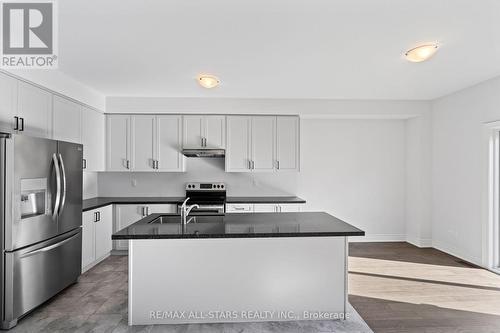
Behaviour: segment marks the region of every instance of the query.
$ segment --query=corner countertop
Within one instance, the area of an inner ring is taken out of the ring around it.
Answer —
[[[364,236],[365,232],[325,212],[299,212],[295,213],[237,213],[209,216],[194,216],[191,222],[184,226],[180,222],[180,216],[173,214],[152,214],[125,228],[113,234],[112,239],[116,240],[151,239],[235,238],[296,237],[310,237],[333,236],[343,237],[348,236]]]
[[[182,203],[185,197],[97,197],[89,199],[83,200],[82,206],[82,210],[86,211],[106,206],[112,204],[175,204]],[[277,204],[281,203],[296,204],[302,204],[307,202],[305,200],[295,196],[261,196],[239,197],[232,197],[230,196],[226,198],[226,203],[254,203],[262,203]]]

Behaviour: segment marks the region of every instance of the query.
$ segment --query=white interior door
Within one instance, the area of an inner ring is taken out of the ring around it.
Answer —
[[[23,118],[24,122],[23,126],[24,128],[23,133],[33,136],[47,138],[51,138],[52,131],[51,127],[52,119],[52,94],[39,88],[24,82],[18,82],[18,115]]]
[[[82,107],[82,132],[83,154],[86,166],[85,170],[90,171],[105,171],[105,118],[104,114],[85,107]]]
[[[107,115],[107,170],[110,171],[128,171],[130,166],[129,159],[129,151],[130,141],[129,137],[130,127],[130,116],[120,115]]]
[[[165,115],[156,117],[157,143],[157,156],[155,157],[158,162],[158,171],[176,171],[183,171],[184,167],[184,155],[182,155],[182,116],[178,115]]]
[[[251,134],[252,150],[251,148],[252,156],[252,167],[254,171],[274,171],[275,141],[275,124],[276,116],[252,116],[252,130]]]
[[[155,139],[156,135],[155,120],[155,116],[149,115],[137,115],[131,117],[132,139],[131,169],[134,171],[154,171],[153,164],[153,158],[155,154]]]
[[[16,116],[17,106],[17,86],[18,88],[17,80],[11,77],[6,75],[0,74],[0,129],[2,129],[11,132],[14,128],[14,116]]]
[[[225,163],[226,163],[226,172],[250,172],[250,122],[250,117],[246,116],[227,116],[227,142]]]
[[[81,128],[81,105],[61,97],[54,95],[53,98],[53,122],[52,126],[53,130],[53,139],[58,140],[76,143],[82,143]]]
[[[202,147],[202,140],[204,133],[204,121],[203,116],[199,115],[184,115],[183,118],[183,130],[184,134],[183,139],[183,148],[197,148]]]
[[[299,171],[299,118],[296,116],[277,116],[277,134],[276,147],[277,151],[276,158],[276,168],[280,171]]]
[[[205,117],[205,132],[204,136],[206,139],[206,146],[209,148],[225,148],[225,125],[226,117],[218,115],[210,115]]]

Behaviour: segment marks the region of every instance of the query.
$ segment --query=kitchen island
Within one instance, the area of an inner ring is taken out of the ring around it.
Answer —
[[[179,216],[171,214],[152,214],[114,234],[112,238],[116,240],[129,240],[129,311],[128,316],[130,325],[261,321],[279,321],[313,319],[341,319],[345,317],[347,297],[347,236],[363,236],[364,232],[326,213],[314,212],[297,213],[247,213],[189,217],[190,223],[183,225]]]

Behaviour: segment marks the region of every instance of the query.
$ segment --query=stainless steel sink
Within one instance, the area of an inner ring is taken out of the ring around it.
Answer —
[[[167,216],[163,216],[163,215],[155,219],[148,223],[152,224],[156,224],[175,223],[179,223],[181,222],[181,218],[180,215]]]
[[[223,220],[223,216],[214,216],[216,215],[208,216],[204,216],[197,215],[193,216],[188,216],[189,223],[221,223]],[[181,215],[161,215],[155,219],[148,223],[151,224],[163,224],[172,223],[181,224]]]

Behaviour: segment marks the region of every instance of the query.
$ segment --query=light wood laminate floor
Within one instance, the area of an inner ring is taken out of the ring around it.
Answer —
[[[496,333],[500,332],[500,276],[486,270],[472,266],[456,258],[434,249],[421,249],[407,243],[351,243],[349,250],[349,301],[374,332],[389,333],[426,333],[467,332],[476,333],[487,332]]]

